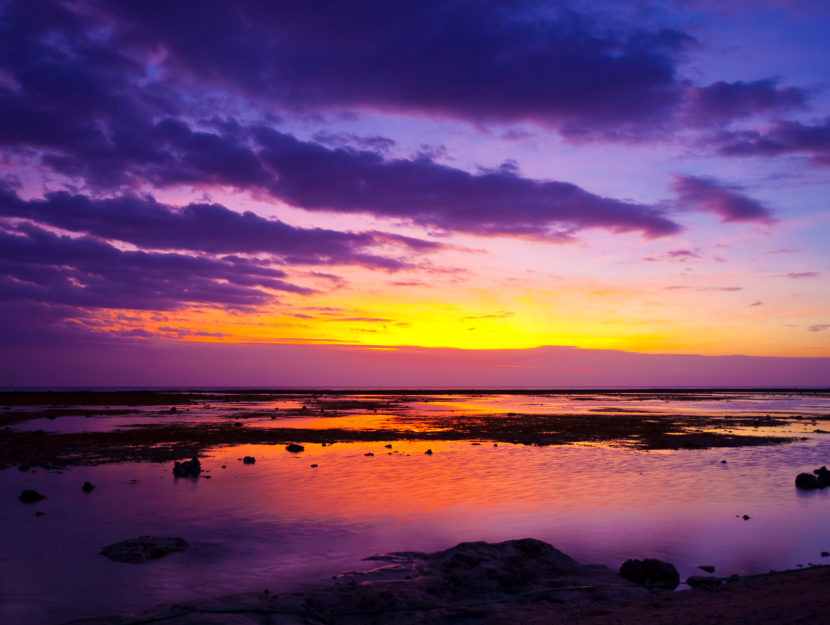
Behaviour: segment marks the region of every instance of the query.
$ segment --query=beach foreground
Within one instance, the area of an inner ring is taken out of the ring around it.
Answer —
[[[335,576],[331,583],[292,593],[255,592],[160,606],[138,615],[106,616],[71,621],[71,625],[132,625],[158,623],[173,625],[216,624],[234,625],[313,624],[349,625],[361,623],[400,624],[479,622],[508,625],[538,623],[653,623],[657,624],[744,623],[769,624],[830,623],[830,566],[713,581],[709,588],[673,592],[667,589],[651,590],[628,581],[603,565],[582,565],[548,544],[531,538],[497,543],[462,543],[453,548],[430,554],[407,552],[367,557],[378,567]]]

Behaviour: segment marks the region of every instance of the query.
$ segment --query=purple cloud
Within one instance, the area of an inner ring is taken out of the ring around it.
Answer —
[[[275,296],[264,289],[303,294],[309,294],[315,291],[284,281],[285,273],[252,260],[238,259],[217,259],[173,253],[155,253],[139,251],[124,251],[104,242],[87,237],[60,236],[35,226],[23,225],[15,232],[0,232],[0,294],[9,301],[27,301],[84,308],[123,308],[153,310],[167,310],[188,304],[207,304],[233,308],[244,308],[261,305],[273,300]]]
[[[815,164],[822,166],[830,166],[830,117],[822,122],[807,124],[796,121],[776,121],[765,131],[750,130],[721,133],[717,139],[720,145],[719,153],[729,156],[776,156],[786,154],[803,154],[811,157]]]
[[[569,240],[575,231],[585,228],[602,228],[617,232],[637,231],[652,237],[677,233],[681,227],[653,207],[601,197],[566,182],[530,180],[504,170],[477,175],[436,163],[428,158],[386,161],[374,152],[326,148],[265,127],[259,127],[254,131],[261,147],[258,152],[263,162],[276,176],[269,190],[275,197],[304,209],[357,213],[371,213],[378,216],[408,219],[420,225],[483,235],[514,235],[553,240]]]
[[[808,330],[811,332],[819,332],[824,331],[828,329],[830,329],[830,324],[817,324],[809,326]]]
[[[608,23],[542,2],[517,5],[454,3],[437,0],[391,5],[378,0],[356,4],[318,3],[313,9],[301,3],[201,2],[197,20],[188,6],[171,3],[98,3],[97,14],[113,32],[113,43],[140,56],[164,48],[163,70],[183,79],[277,101],[296,109],[344,107],[415,111],[470,120],[532,121],[561,126],[572,125],[578,133],[599,123],[608,128],[657,120],[671,112],[682,96],[682,86],[676,75],[676,63],[682,52],[694,42],[690,36],[677,30],[653,30]]]
[[[691,87],[688,94],[687,114],[700,123],[718,123],[761,113],[774,113],[790,109],[798,109],[804,107],[810,94],[809,90],[791,87],[779,88],[777,79],[764,79],[751,82],[738,81],[734,82],[719,81],[704,87]]]
[[[797,279],[812,278],[820,276],[820,272],[810,271],[808,272],[794,272],[788,273],[785,277],[792,279]]]
[[[271,254],[281,263],[300,264],[353,264],[388,270],[397,270],[409,265],[404,261],[366,252],[369,247],[380,245],[392,245],[412,252],[427,253],[443,249],[443,244],[377,231],[359,233],[343,232],[318,228],[306,229],[290,226],[276,219],[266,219],[249,212],[240,214],[217,204],[189,204],[178,209],[158,202],[151,197],[122,196],[106,199],[93,199],[86,196],[64,192],[48,193],[45,199],[24,201],[11,191],[0,189],[0,216],[24,218],[54,227],[105,239],[131,243],[142,248],[162,250],[186,250],[216,254]]]
[[[743,194],[741,188],[737,186],[724,184],[710,177],[702,177],[674,175],[672,185],[682,206],[695,210],[715,213],[720,217],[722,222],[747,222],[752,221],[769,224],[774,221],[770,210],[760,203]]]

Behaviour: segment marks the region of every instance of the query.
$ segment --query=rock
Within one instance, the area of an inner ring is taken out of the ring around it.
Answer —
[[[830,552],[824,551],[822,553],[821,551],[821,556],[824,557],[830,557]]]
[[[712,590],[721,585],[721,581],[719,578],[711,576],[691,576],[686,580],[686,584],[693,588],[699,588],[705,590]]]
[[[45,498],[46,496],[34,490],[25,490],[17,497],[21,502],[28,503],[32,503],[37,502]]]
[[[318,466],[318,464],[314,463],[316,464],[311,464],[310,467],[313,468],[317,468]]]
[[[174,406],[169,409],[169,413],[175,413],[177,412],[177,408]]]
[[[286,450],[293,453],[298,453],[304,451],[304,447],[302,445],[291,443],[285,447]]]
[[[370,452],[368,452],[364,454],[364,456],[369,457],[373,457],[374,455],[374,453]]]
[[[386,444],[384,447],[388,449],[391,449],[392,447],[392,445],[390,444]]]
[[[724,459],[719,462],[722,464],[726,464],[727,462],[728,461]]]
[[[254,457],[250,456],[245,456],[243,459],[243,464],[254,464],[256,461]]]
[[[85,481],[83,485],[82,486],[82,491],[86,493],[88,493],[95,489],[95,485],[94,485],[88,481]]]
[[[198,457],[194,456],[191,460],[180,462],[176,461],[174,464],[173,473],[175,477],[198,477],[201,472],[201,466]]]
[[[136,564],[159,558],[171,553],[182,551],[191,547],[185,539],[178,537],[164,537],[142,536],[138,538],[126,540],[109,545],[103,548],[99,555],[103,555],[113,561]]]
[[[742,517],[745,521],[750,519],[751,517],[749,515],[745,514]]]
[[[22,464],[18,465],[18,470],[22,472],[26,472],[30,470],[32,466],[28,463],[20,463]]]
[[[797,488],[806,489],[816,489],[821,487],[819,483],[818,479],[815,475],[807,473],[801,473],[796,476],[795,483]]]
[[[426,449],[425,455],[432,455],[433,453],[434,452],[430,449],[428,449],[427,451]]]
[[[830,471],[824,465],[822,467],[813,471],[816,476],[820,487],[825,487],[830,486]]]
[[[678,586],[680,582],[679,574],[673,564],[656,559],[647,559],[643,560],[629,559],[620,567],[620,575],[625,579],[649,588],[659,588],[672,590]]]
[[[714,573],[715,569],[715,567],[711,565],[699,565],[695,568],[697,568],[708,573]]]

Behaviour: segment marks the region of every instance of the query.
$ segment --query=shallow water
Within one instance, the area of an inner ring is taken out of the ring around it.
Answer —
[[[307,444],[303,453],[291,454],[281,446],[254,445],[214,449],[202,461],[205,479],[175,479],[170,464],[127,463],[23,473],[12,467],[0,473],[0,623],[46,625],[82,616],[140,611],[160,602],[253,590],[274,592],[324,580],[335,573],[365,566],[360,559],[374,553],[401,550],[436,551],[467,540],[498,541],[526,537],[543,539],[580,561],[617,567],[627,558],[655,557],[674,562],[683,578],[698,573],[697,564],[715,565],[718,575],[754,573],[822,562],[821,551],[829,551],[830,489],[805,494],[794,489],[793,476],[830,462],[830,434],[812,434],[809,440],[773,447],[645,452],[598,446],[541,447],[469,442],[417,442],[369,443]],[[192,549],[141,565],[114,563],[97,554],[105,544],[146,534],[185,537]],[[530,397],[487,398],[488,411],[532,403]],[[15,497],[29,487],[48,496],[38,504],[22,504]],[[614,407],[607,399],[574,401],[585,408]],[[762,404],[761,414],[802,409]],[[759,411],[758,402],[744,402],[738,410]],[[89,495],[80,489],[86,479],[97,486]],[[253,466],[241,463],[244,454],[257,458]],[[386,416],[356,411],[376,421]],[[193,419],[194,409],[176,419]],[[101,417],[108,421],[136,416]],[[710,409],[690,401],[697,410]]]

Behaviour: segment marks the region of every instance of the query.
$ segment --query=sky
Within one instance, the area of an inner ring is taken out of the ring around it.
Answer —
[[[830,385],[830,5],[822,0],[523,1],[293,2],[0,0],[0,345],[0,385],[269,385],[446,386],[737,385]]]

